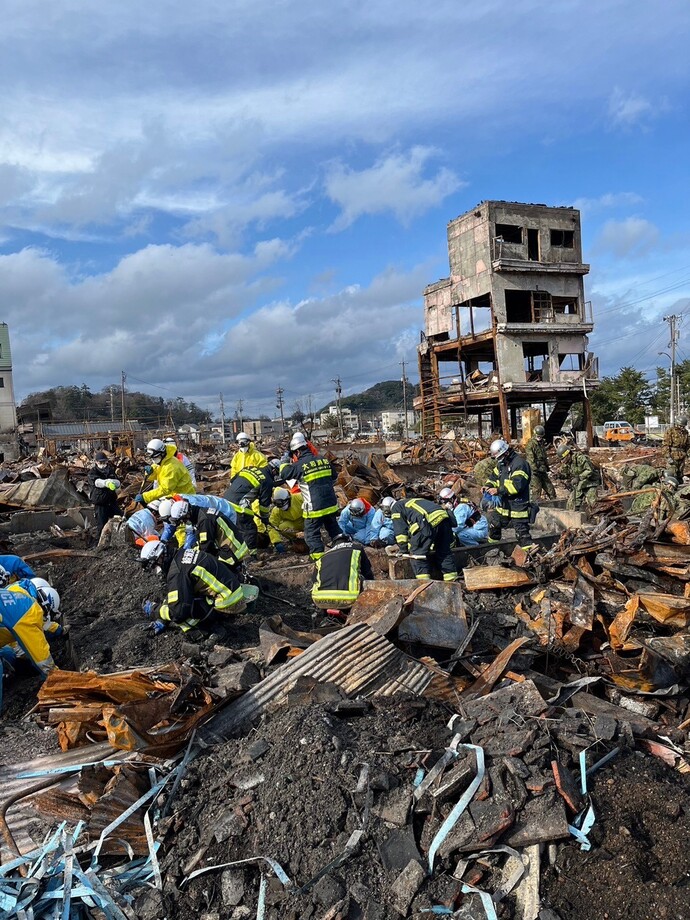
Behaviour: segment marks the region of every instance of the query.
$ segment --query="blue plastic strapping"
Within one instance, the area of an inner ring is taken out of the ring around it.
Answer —
[[[497,920],[497,915],[492,897],[489,893],[463,882],[461,891],[464,894],[474,893],[479,895],[487,920]]]
[[[194,878],[211,871],[222,869],[245,864],[260,862],[265,862],[270,866],[274,873],[281,883],[287,889],[291,889],[294,887],[291,880],[282,868],[279,863],[271,858],[263,856],[259,856],[226,863],[209,866],[194,871],[183,880],[183,885]]]
[[[257,913],[257,920],[264,920],[265,915],[266,897],[267,884],[266,880],[266,876],[262,873],[261,877],[258,900]]]
[[[587,852],[591,849],[591,844],[588,838],[588,835],[595,822],[595,812],[590,800],[588,806],[579,813],[568,827],[569,832],[578,842],[582,851]],[[581,782],[581,791],[583,795],[588,797],[586,758],[586,753],[584,750],[580,752],[579,758]]]
[[[477,745],[465,744],[457,744],[458,748],[473,752],[476,758],[477,772],[473,781],[444,821],[434,838],[429,849],[428,860],[428,869],[430,875],[433,871],[434,860],[436,853],[471,801],[483,781],[485,774],[485,761],[483,748]]]

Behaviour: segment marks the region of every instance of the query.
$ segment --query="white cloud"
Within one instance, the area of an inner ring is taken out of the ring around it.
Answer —
[[[429,161],[438,153],[432,148],[417,146],[405,153],[392,153],[378,159],[373,166],[360,170],[352,169],[339,162],[332,164],[327,173],[325,187],[328,197],[343,210],[331,228],[335,231],[342,230],[349,226],[361,216],[391,212],[404,224],[440,203],[464,184],[452,171],[444,167],[439,168],[434,175],[425,178],[425,172]]]
[[[657,226],[644,218],[634,217],[629,217],[623,220],[610,220],[606,221],[595,243],[595,251],[602,253],[610,253],[615,257],[621,259],[640,256],[648,253],[658,245],[660,240],[660,232]]]
[[[612,126],[622,128],[631,128],[647,121],[656,114],[657,109],[648,98],[633,92],[626,92],[617,86],[609,98],[608,113]]]
[[[601,195],[595,198],[589,197],[582,197],[578,198],[573,202],[573,206],[581,211],[585,216],[590,217],[599,212],[618,209],[622,209],[640,204],[643,200],[642,196],[635,192],[619,192],[615,193],[609,192]]]

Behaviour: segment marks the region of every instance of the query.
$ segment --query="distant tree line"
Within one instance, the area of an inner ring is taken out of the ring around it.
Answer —
[[[120,385],[107,386],[97,392],[93,392],[84,384],[80,386],[59,386],[43,391],[30,393],[20,404],[21,409],[49,405],[53,419],[60,421],[108,421],[121,421],[122,415]],[[164,425],[170,417],[176,427],[185,424],[202,424],[211,422],[213,416],[195,403],[179,397],[168,399],[153,396],[137,391],[128,390],[124,393],[127,419],[138,420],[147,426]]]
[[[616,375],[604,377],[591,397],[591,404],[594,424],[602,424],[607,421],[625,420],[633,424],[643,424],[647,414],[658,415],[661,422],[668,422],[669,416],[671,383],[669,369],[656,367],[655,380],[649,381],[646,374],[631,367],[623,367]],[[690,407],[690,360],[684,360],[676,365],[676,371],[679,384],[681,405]]]

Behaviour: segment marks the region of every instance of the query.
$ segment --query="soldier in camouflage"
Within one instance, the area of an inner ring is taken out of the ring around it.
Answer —
[[[668,518],[675,512],[678,503],[676,499],[675,493],[678,488],[678,479],[666,473],[657,487],[651,486],[643,492],[636,496],[630,508],[630,513],[634,515],[643,514],[654,505],[658,510],[658,518]]]
[[[549,475],[550,471],[545,438],[545,428],[539,424],[534,430],[533,434],[526,446],[525,455],[532,471],[532,476],[530,484],[530,498],[537,501],[544,491],[548,499],[556,499],[555,489]]]
[[[563,473],[570,481],[572,490],[568,498],[567,505],[568,510],[588,510],[597,502],[597,489],[601,482],[601,476],[598,469],[587,455],[578,450],[572,444],[564,443],[557,449],[557,455],[563,464]]]
[[[662,479],[663,471],[648,464],[639,464],[635,465],[628,465],[622,468],[621,473],[621,483],[624,491],[635,490],[641,489],[657,483]]]
[[[680,484],[683,480],[684,468],[690,446],[690,436],[687,429],[687,417],[683,416],[678,419],[677,423],[669,428],[664,435],[663,445],[667,456],[667,472],[677,479]]]
[[[495,468],[495,462],[491,456],[479,461],[475,466],[473,471],[476,484],[479,488],[483,488],[493,476]]]

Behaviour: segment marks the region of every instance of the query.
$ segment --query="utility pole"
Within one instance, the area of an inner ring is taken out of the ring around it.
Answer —
[[[110,402],[110,406],[111,422],[114,422],[114,387],[110,385],[109,390]]]
[[[221,442],[224,446],[226,444],[225,421],[225,414],[224,401],[222,391],[219,396],[220,409],[221,431]]]
[[[403,436],[406,441],[408,437],[408,421],[407,398],[407,385],[404,359],[400,362],[402,369],[403,406],[404,418],[403,429]]]
[[[243,414],[242,416],[243,408],[243,400],[240,398],[237,403],[237,411],[239,422],[239,426],[241,432],[243,428]]]
[[[122,425],[124,429],[126,422],[126,414],[125,391],[126,374],[123,369],[121,372],[121,403]]]
[[[674,314],[668,316],[664,316],[663,320],[669,324],[671,357],[670,405],[669,418],[670,425],[674,426],[677,406],[676,381],[676,348],[679,338],[679,332],[677,328],[677,324],[681,317]]]
[[[284,406],[283,396],[284,390],[281,386],[276,389],[277,402],[276,406],[279,410],[281,422],[281,432],[283,436],[285,433]]]
[[[342,390],[340,377],[331,379],[335,385],[337,405],[339,432],[339,436],[342,441],[344,438],[344,432],[342,412],[341,401],[341,396]]]

